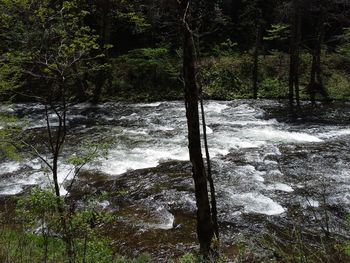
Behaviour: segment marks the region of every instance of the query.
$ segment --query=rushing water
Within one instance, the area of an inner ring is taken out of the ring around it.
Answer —
[[[218,197],[220,222],[237,222],[237,218],[242,218],[248,214],[272,216],[279,219],[283,219],[291,206],[297,205],[310,211],[324,206],[336,207],[345,213],[350,211],[350,157],[349,153],[350,125],[346,114],[335,109],[323,113],[328,121],[314,119],[289,122],[282,113],[271,115],[270,112],[277,112],[283,105],[275,101],[242,101],[227,102],[210,101],[205,104],[207,120],[207,128],[210,151],[213,163],[214,176]],[[77,145],[85,139],[96,141],[109,141],[110,147],[107,156],[88,164],[84,169],[96,171],[114,177],[131,170],[153,167],[170,160],[185,161],[188,157],[185,110],[182,102],[159,102],[146,104],[106,103],[98,105],[83,104],[71,105],[68,116],[69,135],[63,156],[79,154]],[[19,161],[3,160],[1,164],[0,177],[0,195],[12,195],[17,194],[30,185],[48,185],[47,175],[43,171],[44,165],[35,157]],[[169,191],[166,205],[149,198],[150,207],[161,217],[158,222],[148,226],[163,229],[173,228],[174,217],[169,211],[169,203],[177,202],[192,210],[196,207],[192,191],[177,192]],[[0,109],[4,113],[12,113],[24,118],[19,120],[27,131],[45,132],[45,122],[43,114],[43,107],[37,104],[14,104]],[[61,192],[65,195],[64,182],[72,177],[72,166],[61,160],[59,169],[60,173],[59,179],[62,184]],[[55,116],[51,115],[51,124],[57,123]],[[334,233],[343,231],[334,227]],[[336,225],[336,216],[332,221]],[[108,202],[101,205],[108,207]]]

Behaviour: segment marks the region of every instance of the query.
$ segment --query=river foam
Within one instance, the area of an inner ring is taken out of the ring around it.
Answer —
[[[277,215],[281,214],[285,212],[285,209],[279,204],[270,198],[259,193],[243,193],[241,194],[231,194],[231,199],[236,205],[245,207],[244,208],[244,212],[247,213],[252,213],[263,214],[272,216],[273,215]]]
[[[265,112],[259,103],[246,101],[207,101],[205,107],[208,143],[211,157],[215,167],[214,174],[219,194],[230,193],[229,201],[242,206],[244,213],[259,213],[269,215],[278,215],[284,212],[285,208],[275,196],[279,194],[287,195],[295,193],[293,188],[298,184],[283,182],[284,174],[277,159],[283,155],[279,146],[312,145],[322,144],[332,138],[350,135],[350,128],[329,126],[327,131],[318,127],[299,126],[278,122],[275,118],[268,119]],[[86,139],[103,143],[104,139],[111,144],[106,156],[88,164],[85,169],[98,171],[108,175],[119,176],[130,170],[154,167],[168,160],[188,161],[187,126],[185,111],[183,102],[163,102],[130,104],[109,102],[100,105],[78,104],[72,106],[68,115],[71,135],[63,152],[64,157],[79,153],[77,147],[79,142]],[[36,159],[30,159],[19,162],[6,161],[1,164],[0,177],[0,194],[12,195],[19,193],[29,185],[49,185],[48,175],[44,173],[45,165]],[[19,112],[26,119],[20,121],[30,130],[34,129],[45,132],[45,122],[43,118],[43,107],[36,104],[17,104],[0,111]],[[74,176],[74,167],[65,163],[62,157],[59,168],[59,180],[62,194],[67,194],[64,184]],[[338,183],[346,183],[345,179],[339,180],[346,175],[336,171],[330,177],[338,178]],[[169,228],[171,224],[171,216],[165,212],[166,216],[165,225],[160,227]],[[50,118],[52,126],[57,125],[57,118],[52,114]],[[234,209],[229,203],[224,205]],[[226,160],[230,155],[233,160]]]
[[[298,142],[322,142],[323,140],[313,135],[307,134],[308,133],[292,132],[284,131],[277,129],[273,127],[268,127],[264,128],[251,128],[241,131],[241,137],[252,140],[262,141],[277,142],[285,143]]]

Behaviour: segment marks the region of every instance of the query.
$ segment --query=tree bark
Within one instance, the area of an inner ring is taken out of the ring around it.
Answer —
[[[316,34],[314,46],[312,52],[312,62],[310,74],[310,81],[308,85],[308,91],[310,95],[310,100],[313,105],[315,105],[315,101],[317,93],[323,96],[323,98],[328,99],[328,95],[323,84],[322,76],[321,59],[321,54],[322,44],[324,37],[325,30],[324,19],[325,14],[322,11],[320,16]]]
[[[308,87],[308,91],[310,95],[310,100],[313,105],[315,105],[316,87],[316,79],[317,63],[318,65],[317,59],[318,61],[316,52],[314,49],[312,56],[312,62],[310,76],[310,81]]]
[[[107,49],[106,50],[104,46],[110,44],[111,34],[111,15],[112,17],[111,11],[112,5],[111,0],[104,0],[99,3],[101,6],[101,16],[100,39],[99,44],[101,49],[104,51],[104,57],[99,60],[101,65],[107,63],[109,58],[109,53]],[[97,74],[94,82],[95,86],[93,92],[93,103],[98,103],[100,100],[103,87],[106,83],[106,80],[110,77],[106,69],[101,69]]]
[[[183,70],[185,90],[185,101],[188,130],[188,139],[190,160],[192,164],[192,174],[195,186],[195,193],[197,208],[197,233],[200,246],[200,253],[205,256],[210,255],[210,247],[214,233],[207,184],[207,180],[201,147],[200,128],[198,104],[199,92],[196,82],[195,71],[195,65],[194,48],[193,35],[189,27],[190,16],[190,12],[189,8],[190,2],[189,0],[178,1],[181,15],[183,19]]]
[[[294,76],[294,84],[297,107],[300,108],[300,91],[299,82],[300,54],[300,49],[302,33],[302,23],[301,8],[299,0],[295,0],[295,12],[294,16],[295,22],[294,21],[295,31],[295,52],[294,71],[295,75]]]
[[[197,207],[197,232],[200,245],[200,251],[204,254],[209,254],[211,242],[213,235],[213,228],[211,220],[211,213],[210,209],[207,185],[207,181],[201,149],[199,116],[198,107],[198,89],[195,80],[195,69],[193,42],[191,33],[186,29],[184,36],[184,61],[183,66],[185,82],[185,94],[186,112],[188,128],[188,137],[190,158],[192,165],[192,170],[195,187],[195,192]]]
[[[217,215],[217,209],[216,194],[214,182],[212,175],[211,161],[210,156],[207,138],[206,125],[206,121],[204,108],[203,97],[202,93],[201,91],[200,97],[200,101],[202,120],[203,132],[203,136],[205,149],[207,168],[207,178],[209,183],[210,191],[211,214],[215,236],[218,240],[219,238],[219,229]]]
[[[291,30],[290,57],[289,83],[289,99],[290,111],[293,117],[295,115],[294,106],[294,102],[296,102],[298,109],[300,106],[300,100],[299,77],[300,52],[301,32],[301,11],[300,4],[299,0],[293,0],[292,5],[293,10],[292,13]]]
[[[261,33],[262,29],[260,23],[261,22],[257,22],[256,31],[256,36],[254,49],[253,56],[253,72],[252,76],[253,84],[253,98],[256,99],[257,99],[258,95],[258,85],[259,65],[259,54],[261,43]]]
[[[295,69],[294,65],[295,61],[295,51],[293,45],[292,45],[290,49],[290,57],[289,76],[289,96],[288,94],[289,102],[289,106],[290,112],[293,116],[294,114],[294,83]]]
[[[52,165],[49,166],[51,170],[53,178],[55,197],[56,195],[56,208],[60,218],[60,223],[63,233],[62,237],[65,243],[66,247],[66,251],[68,258],[68,263],[73,263],[75,255],[74,251],[72,234],[69,229],[69,221],[71,220],[70,215],[67,215],[65,208],[60,195],[60,187],[58,179],[58,163],[61,151],[64,145],[66,137],[67,131],[67,118],[66,86],[65,79],[62,75],[58,84],[59,93],[61,98],[58,105],[55,104],[58,102],[52,101],[48,97],[47,103],[50,107],[57,117],[59,122],[55,132],[50,123],[48,108],[48,105],[45,105],[46,122],[48,134],[49,143],[51,152],[53,158]]]

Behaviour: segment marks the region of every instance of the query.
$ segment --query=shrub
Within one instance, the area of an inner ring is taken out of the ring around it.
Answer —
[[[110,263],[116,260],[108,238],[101,235],[99,227],[112,221],[114,217],[108,214],[96,211],[88,205],[84,208],[78,209],[74,209],[66,204],[63,199],[61,200],[64,211],[58,211],[57,206],[57,198],[51,190],[43,190],[37,187],[32,189],[30,193],[18,199],[16,211],[16,220],[13,225],[3,224],[0,235],[0,243],[3,245],[0,249],[0,259],[7,259],[0,262],[9,262],[13,263],[22,262],[68,262],[65,237],[70,236],[74,251],[73,256],[69,262],[83,262]],[[64,216],[66,225],[63,228],[61,216]],[[139,262],[147,262],[144,256],[144,260]]]

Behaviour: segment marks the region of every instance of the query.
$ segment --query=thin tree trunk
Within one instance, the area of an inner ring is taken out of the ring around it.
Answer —
[[[60,105],[58,106],[55,105],[56,102],[49,102],[51,108],[57,116],[59,122],[56,133],[52,129],[49,118],[49,113],[46,106],[45,108],[47,127],[51,152],[53,156],[52,166],[50,166],[52,173],[53,178],[54,188],[56,199],[57,210],[60,218],[60,222],[63,234],[63,239],[65,243],[66,247],[66,251],[68,258],[68,262],[71,263],[75,262],[74,257],[73,238],[70,232],[68,224],[70,220],[70,217],[66,215],[64,205],[60,196],[60,187],[58,179],[58,161],[62,148],[64,144],[67,132],[67,118],[66,86],[65,79],[62,77],[59,84],[59,93],[61,97]]]
[[[315,39],[314,47],[312,51],[312,62],[310,76],[310,82],[308,86],[308,90],[310,94],[310,99],[313,105],[315,105],[315,100],[317,92],[325,98],[329,97],[328,96],[323,85],[322,77],[321,62],[321,49],[324,36],[324,24],[323,17],[323,13],[320,20],[317,32],[317,36]]]
[[[324,40],[325,28],[323,19],[322,18],[319,26],[319,36],[318,36],[315,55],[316,55],[316,78],[321,87],[323,87],[322,71],[321,62],[321,52],[323,40]],[[322,13],[322,17],[324,16],[323,11]]]
[[[99,4],[101,4],[102,20],[100,30],[100,42],[99,40],[100,47],[104,52],[104,57],[100,59],[100,64],[104,64],[108,62],[109,56],[109,51],[104,47],[110,43],[111,33],[111,0],[104,0]],[[101,69],[97,74],[95,78],[95,83],[94,81],[95,86],[93,92],[93,102],[96,103],[100,101],[101,96],[103,88],[109,76],[106,69]]]
[[[211,208],[211,214],[212,220],[215,236],[218,240],[219,238],[219,231],[217,213],[217,205],[216,198],[215,187],[212,175],[211,161],[210,156],[207,138],[206,123],[204,107],[202,92],[201,91],[200,97],[200,101],[202,120],[203,131],[203,135],[205,150],[207,166],[207,176],[210,188]]]
[[[207,181],[201,147],[200,129],[198,103],[199,91],[196,83],[195,72],[195,63],[194,50],[193,35],[189,28],[190,14],[189,6],[191,1],[187,0],[184,0],[182,1],[176,1],[179,5],[183,19],[183,36],[184,40],[183,51],[183,69],[185,88],[185,101],[188,130],[189,153],[192,166],[192,174],[195,186],[195,193],[197,208],[197,233],[200,246],[200,253],[205,256],[209,255],[211,248],[210,248],[214,232],[211,215],[210,205],[207,185]]]
[[[254,49],[253,56],[253,72],[252,76],[253,86],[253,98],[256,99],[257,99],[258,95],[258,85],[259,65],[259,54],[261,46],[261,27],[260,22],[257,22],[256,31],[256,36]]]
[[[312,62],[310,76],[310,82],[308,87],[308,91],[310,95],[310,100],[313,106],[314,105],[315,105],[316,87],[316,81],[317,63],[317,57],[316,52],[314,49],[312,56]]]
[[[299,53],[297,50],[295,61],[295,73],[294,80],[295,96],[296,100],[297,108],[300,108],[300,90],[299,73],[299,67],[300,61],[299,57]]]
[[[289,107],[291,115],[295,116],[294,115],[294,85],[295,67],[294,68],[295,60],[295,51],[293,45],[292,45],[290,49],[290,57],[289,76],[289,96],[288,94],[289,102]]]
[[[293,117],[294,115],[295,117],[294,102],[296,102],[298,109],[300,106],[300,100],[299,77],[300,52],[301,32],[301,13],[300,4],[299,0],[295,0],[292,2],[293,8],[291,26],[292,30],[291,34],[290,53],[290,61],[289,84],[289,99],[290,111]]]
[[[289,100],[290,112],[293,117],[295,113],[294,110],[294,92],[295,76],[297,75],[296,68],[296,63],[297,43],[297,38],[296,40],[297,32],[297,28],[296,24],[297,24],[296,17],[297,19],[296,12],[297,0],[293,0],[292,5],[293,5],[293,9],[291,25],[291,36],[290,51],[290,55],[289,76]]]
[[[295,31],[296,29],[295,36],[295,42],[296,42],[295,47],[295,51],[294,72],[294,79],[295,95],[297,106],[299,109],[300,107],[300,91],[299,82],[300,54],[300,49],[302,33],[301,31],[302,29],[301,13],[300,0],[294,0],[296,1],[295,5]]]
[[[211,220],[211,216],[207,185],[207,181],[201,149],[200,136],[198,104],[198,89],[195,80],[195,68],[193,51],[193,42],[191,33],[186,30],[185,32],[184,47],[184,65],[185,89],[186,113],[188,125],[188,135],[190,159],[193,167],[192,169],[195,186],[195,191],[197,207],[197,232],[200,245],[200,252],[208,256],[210,249],[211,242],[213,235],[213,228]]]

